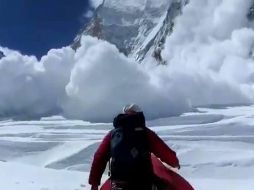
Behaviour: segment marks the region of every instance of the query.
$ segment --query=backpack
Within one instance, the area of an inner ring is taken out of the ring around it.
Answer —
[[[111,132],[111,147],[110,145],[111,153],[111,160],[110,167],[111,179],[121,181],[132,182],[144,180],[150,180],[152,176],[152,168],[150,155],[149,144],[145,128],[144,116],[139,114],[131,115],[120,114],[114,121],[115,128]]]

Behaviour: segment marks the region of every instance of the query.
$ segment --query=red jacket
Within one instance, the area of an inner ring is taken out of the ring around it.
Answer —
[[[93,162],[91,168],[89,179],[89,184],[93,185],[91,186],[96,186],[100,185],[101,178],[103,173],[110,158],[110,146],[111,136],[110,131],[104,138],[102,142],[99,147],[95,153]],[[155,156],[159,158],[164,162],[171,166],[180,168],[179,162],[175,152],[168,147],[164,142],[163,140],[159,138],[157,134],[151,130],[147,128],[146,128],[150,145],[150,150]]]

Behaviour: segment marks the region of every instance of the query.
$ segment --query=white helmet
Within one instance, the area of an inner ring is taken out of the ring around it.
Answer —
[[[138,105],[134,104],[126,104],[128,105],[124,106],[122,111],[124,112],[122,113],[135,112],[142,112],[142,110]]]

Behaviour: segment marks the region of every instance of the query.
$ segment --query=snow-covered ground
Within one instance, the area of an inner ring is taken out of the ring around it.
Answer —
[[[101,139],[112,127],[111,124],[96,123],[98,124],[74,120],[66,120],[61,117],[53,117],[49,118],[45,118],[39,121],[16,121],[6,120],[0,121],[0,190],[85,190],[90,188],[87,182],[88,174],[93,154]],[[182,166],[180,173],[198,190],[253,190],[254,184],[254,106],[240,106],[238,107],[217,108],[212,109],[204,108],[199,108],[197,112],[183,114],[179,117],[166,118],[147,122],[147,125],[157,132],[178,155]]]

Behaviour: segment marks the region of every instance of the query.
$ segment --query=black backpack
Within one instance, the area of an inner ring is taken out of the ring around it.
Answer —
[[[145,121],[143,113],[132,115],[120,114],[115,118],[114,123],[115,128],[111,132],[111,161],[110,165],[111,179],[115,180],[131,182],[139,181],[143,180],[150,180],[152,176],[152,168],[150,156],[149,144],[145,128]]]

